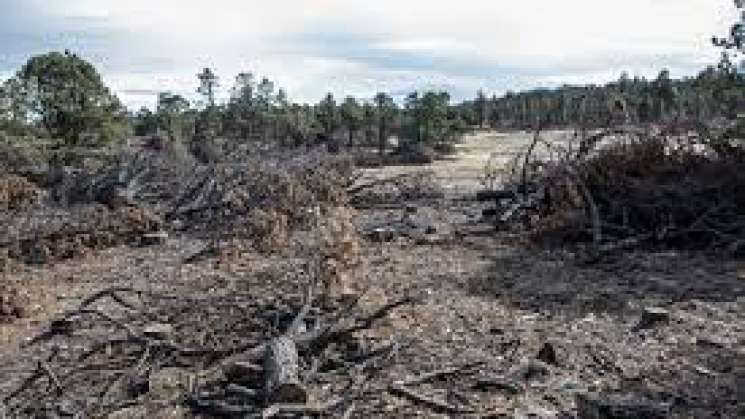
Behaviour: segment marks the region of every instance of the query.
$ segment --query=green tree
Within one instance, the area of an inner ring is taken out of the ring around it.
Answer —
[[[363,122],[365,134],[365,141],[368,146],[373,144],[375,137],[375,131],[377,123],[376,110],[373,104],[365,102],[363,106]]]
[[[66,50],[64,53],[55,52],[32,57],[18,72],[13,80],[6,83],[15,91],[13,110],[16,118],[37,121],[45,128],[52,137],[64,139],[68,145],[79,145],[83,134],[95,135],[99,141],[111,141],[110,136],[126,125],[126,111],[119,101],[104,84],[99,74],[93,65]]]
[[[396,115],[397,108],[395,103],[391,97],[385,93],[381,92],[375,95],[374,100],[376,106],[376,110],[378,122],[378,144],[379,152],[382,156],[384,154],[389,133],[391,126]]]
[[[317,110],[316,117],[321,126],[323,133],[329,141],[333,138],[334,133],[340,125],[341,120],[340,113],[333,95],[334,94],[328,93],[322,101],[317,106]]]
[[[477,94],[476,103],[475,103],[477,118],[478,116],[478,124],[480,128],[484,128],[485,124],[488,119],[489,106],[489,102],[483,90],[479,90]]]
[[[359,130],[361,129],[364,122],[364,116],[363,109],[355,98],[350,96],[345,99],[341,106],[341,118],[348,132],[348,146],[352,148],[354,141],[354,137]]]
[[[199,80],[200,84],[197,90],[197,92],[205,98],[208,107],[214,107],[216,102],[215,99],[216,92],[219,86],[219,79],[212,69],[206,66],[197,76]]]
[[[186,99],[179,95],[168,92],[159,93],[158,99],[157,114],[159,122],[159,126],[165,130],[172,141],[181,140],[183,135],[184,115],[189,108],[189,103]]]
[[[251,137],[254,129],[254,125],[257,121],[258,117],[258,111],[256,107],[256,97],[257,85],[254,74],[248,72],[242,72],[237,75],[235,79],[234,85],[231,90],[231,95],[226,112],[224,126],[240,138],[245,139]]]
[[[149,109],[145,107],[143,107],[135,113],[133,117],[133,123],[135,135],[142,136],[153,134],[157,131],[159,124],[158,115],[154,113]]]

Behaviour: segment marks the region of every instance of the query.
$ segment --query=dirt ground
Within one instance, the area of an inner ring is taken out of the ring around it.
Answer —
[[[642,398],[666,407],[671,418],[745,417],[745,263],[719,259],[701,253],[661,252],[634,252],[619,254],[592,266],[577,262],[567,250],[540,248],[508,233],[497,233],[481,216],[482,205],[465,198],[479,188],[484,165],[492,156],[506,163],[529,144],[530,133],[481,133],[466,138],[456,154],[426,167],[410,166],[369,169],[360,182],[429,171],[447,192],[442,199],[360,210],[357,220],[363,229],[366,223],[384,224],[405,217],[405,206],[417,206],[416,215],[436,227],[427,240],[408,237],[384,242],[366,241],[362,249],[362,262],[354,273],[354,287],[368,289],[362,304],[373,306],[407,293],[424,296],[418,303],[395,312],[366,334],[383,342],[394,337],[406,342],[380,382],[411,379],[425,372],[473,364],[479,367],[416,386],[416,391],[454,404],[470,406],[473,413],[453,414],[386,392],[371,395],[355,411],[353,417],[490,417],[543,418],[576,417],[576,395],[587,393],[617,393]],[[22,344],[56,314],[66,310],[96,290],[119,284],[150,290],[170,290],[183,287],[205,293],[245,288],[267,275],[281,275],[284,259],[280,255],[268,257],[250,253],[227,257],[212,257],[192,265],[182,261],[205,244],[196,238],[173,235],[163,247],[136,249],[124,246],[43,268],[25,268],[5,279],[24,282],[32,301],[29,317],[0,325],[0,375],[14,380]],[[653,308],[664,310],[664,320],[650,324],[641,323],[643,311]],[[537,365],[530,364],[546,346],[556,353]]]

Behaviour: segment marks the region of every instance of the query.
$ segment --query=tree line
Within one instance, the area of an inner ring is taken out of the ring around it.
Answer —
[[[696,76],[675,80],[671,79],[669,71],[663,69],[656,78],[649,80],[643,77],[631,77],[625,72],[617,80],[603,85],[571,86],[566,85],[555,89],[539,89],[518,93],[509,92],[501,97],[488,97],[480,91],[476,98],[460,105],[468,123],[476,126],[506,129],[529,129],[539,125],[543,127],[564,127],[571,126],[602,127],[620,124],[646,124],[680,119],[710,120],[716,118],[734,118],[745,109],[745,79],[725,53],[718,66],[709,66]]]
[[[205,68],[196,75],[198,100],[192,100],[170,91],[158,94],[156,109],[144,108],[134,112],[128,111],[107,87],[93,65],[75,54],[65,50],[32,57],[13,77],[0,85],[0,131],[17,135],[30,133],[62,140],[65,145],[107,144],[117,136],[160,136],[172,142],[197,143],[219,138],[235,141],[269,142],[288,147],[320,143],[349,147],[362,146],[377,148],[380,153],[386,153],[390,136],[398,136],[412,142],[440,146],[454,141],[465,129],[465,120],[446,92],[436,91],[414,92],[401,105],[389,94],[381,92],[370,98],[361,99],[350,96],[338,100],[330,92],[316,104],[293,103],[284,89],[268,78],[260,78],[249,72],[237,74],[229,87],[229,98],[223,102],[217,99],[222,83],[212,68]]]

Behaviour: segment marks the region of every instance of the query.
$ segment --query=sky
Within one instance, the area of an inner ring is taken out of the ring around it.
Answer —
[[[623,72],[652,78],[664,67],[677,77],[688,76],[717,61],[720,52],[711,45],[711,36],[725,34],[737,15],[732,0],[449,0],[280,0],[262,1],[240,0],[0,0],[0,78],[9,77],[32,55],[68,48],[94,63],[112,89],[128,107],[154,106],[158,92],[170,91],[194,98],[199,70],[209,65],[220,76],[221,96],[226,97],[236,74],[246,72],[268,77],[287,90],[292,100],[315,103],[329,91],[338,96],[370,97],[382,90],[399,97],[412,90],[441,89],[449,91],[455,100],[470,98],[481,88],[490,94],[566,84],[600,83],[615,79]]]

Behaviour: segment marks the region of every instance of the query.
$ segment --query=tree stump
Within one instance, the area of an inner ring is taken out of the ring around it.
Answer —
[[[265,355],[264,363],[265,383],[265,398],[268,405],[280,403],[297,404],[303,404],[307,402],[308,396],[306,390],[299,380],[298,352],[295,343],[291,338],[284,336],[273,339],[268,346]]]

